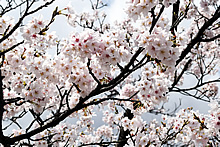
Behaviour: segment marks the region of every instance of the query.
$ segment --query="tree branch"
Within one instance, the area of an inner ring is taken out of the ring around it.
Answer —
[[[165,7],[163,4],[162,6],[159,13],[157,17],[155,17],[154,11],[155,7],[153,8],[152,8],[151,12],[153,17],[152,24],[149,31],[150,33],[151,34],[153,30],[156,25],[156,24],[163,12]]]

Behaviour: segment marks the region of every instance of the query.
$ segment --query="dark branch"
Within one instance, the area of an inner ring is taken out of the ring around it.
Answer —
[[[182,61],[191,50],[194,46],[197,43],[201,41],[204,31],[214,23],[220,16],[220,6],[219,6],[212,18],[205,22],[201,28],[199,30],[197,34],[191,41],[187,46],[185,50],[184,49],[180,56],[178,60],[176,62],[176,66]]]

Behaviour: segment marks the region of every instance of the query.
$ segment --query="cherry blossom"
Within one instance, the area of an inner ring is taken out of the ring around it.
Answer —
[[[111,25],[105,20],[108,15],[104,12],[106,5],[104,1],[90,1],[92,10],[85,12],[77,12],[71,2],[64,8],[56,7],[51,14],[51,19],[47,20],[42,15],[28,16],[49,6],[53,1],[40,1],[43,5],[35,9],[31,7],[36,1],[27,1],[25,6],[23,2],[19,5],[13,6],[11,10],[24,9],[24,11],[20,11],[21,18],[17,22],[17,18],[9,17],[8,8],[0,4],[2,10],[0,20],[0,54],[1,58],[0,93],[0,122],[0,126],[3,131],[0,135],[0,143],[6,146],[14,145],[19,146],[27,145],[34,146],[112,146],[163,146],[169,145],[196,146],[219,145],[220,112],[219,101],[219,54],[219,5],[216,0],[201,0],[198,4],[194,1],[186,0],[182,1],[174,0],[128,0],[124,11],[128,17]],[[206,115],[191,107],[183,109],[178,107],[172,112],[165,107],[172,93],[177,93],[209,103],[210,110]],[[56,17],[64,17],[67,21],[61,23],[70,25],[73,30],[62,39],[51,26],[56,24]],[[188,76],[193,77],[196,82],[190,87],[184,85]],[[172,13],[173,18],[165,14],[167,9],[176,8],[179,2],[178,11]],[[148,114],[161,115],[161,120],[148,118]],[[187,27],[180,28],[181,23],[185,20],[191,24]],[[20,124],[27,116],[29,121],[27,125]],[[5,131],[11,130],[7,137]],[[18,127],[12,131],[11,126]],[[53,55],[49,51],[56,51]]]

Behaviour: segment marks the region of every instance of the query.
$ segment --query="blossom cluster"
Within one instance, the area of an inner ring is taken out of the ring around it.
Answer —
[[[128,45],[125,41],[125,36],[126,32],[118,30],[119,31],[110,31],[109,33],[103,34],[99,34],[98,32],[90,31],[84,31],[83,33],[79,34],[72,34],[71,38],[68,43],[62,48],[64,49],[66,54],[78,56],[84,63],[86,58],[92,59],[96,64],[101,66],[108,71],[109,71],[109,69],[110,65],[114,66],[118,63],[125,62],[127,62],[130,57],[130,55]]]
[[[178,58],[179,57],[179,53],[178,48],[173,48],[172,45],[173,44],[169,37],[165,34],[166,32],[159,27],[160,28],[155,28],[155,29],[152,35],[147,32],[145,32],[138,37],[140,46],[145,48],[146,53],[162,62],[164,64],[170,67],[174,67],[175,66],[175,62]]]
[[[12,17],[8,16],[7,16],[3,15],[5,16],[0,17],[0,34],[2,35],[7,32],[5,32],[9,27],[9,31],[8,29],[9,32],[12,28],[14,23],[14,19]]]
[[[46,33],[44,30],[47,24],[46,24],[47,22],[43,20],[43,16],[41,15],[37,17],[35,17],[26,25],[21,29],[22,37],[27,41],[25,42],[31,46],[31,47],[36,48],[37,48],[37,50],[41,52],[45,52],[46,50],[46,49],[50,48],[55,45],[57,44],[58,39],[54,31],[50,33]]]
[[[129,17],[135,20],[137,20],[142,14],[145,17],[153,7],[159,4],[161,2],[158,0],[128,0],[127,2],[128,4],[127,11],[126,11]],[[162,2],[165,7],[168,7],[177,1],[175,0],[163,0]]]
[[[146,65],[143,69],[142,76],[142,80],[136,84],[140,92],[139,93],[139,99],[140,99],[142,103],[144,103],[146,107],[150,110],[152,108],[156,105],[160,104],[162,102],[167,102],[168,99],[167,96],[169,82],[164,78],[168,77],[162,73],[158,73],[154,71],[157,69],[149,68]]]

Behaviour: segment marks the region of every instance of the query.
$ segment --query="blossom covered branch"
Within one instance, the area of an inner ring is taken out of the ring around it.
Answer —
[[[0,4],[0,54],[1,58],[0,77],[0,143],[4,146],[88,146],[92,145],[103,146],[157,146],[168,145],[172,146],[179,145],[192,146],[219,145],[220,111],[218,93],[219,73],[219,27],[220,7],[216,0],[200,1],[199,5],[191,0],[127,0],[125,11],[127,18],[111,25],[107,22],[108,15],[103,10],[110,5],[100,0],[88,0],[92,8],[86,12],[76,12],[70,2],[65,8],[55,7],[51,13],[51,19],[47,21],[41,16],[30,18],[32,14],[41,13],[41,9],[47,9],[55,0],[44,1],[27,0],[14,3],[10,0],[7,5]],[[164,104],[168,102],[170,93],[177,93],[208,102],[211,109],[208,114],[202,114],[192,108],[180,109],[180,106],[176,106],[173,112],[167,111]],[[62,38],[49,26],[57,24],[56,16],[67,18],[61,25],[70,25],[74,31],[67,37]],[[182,87],[185,82],[186,74],[192,76],[196,81],[192,87]],[[149,120],[147,113],[163,116],[160,124],[156,119]],[[14,18],[9,15],[11,11],[20,11],[20,18]],[[165,15],[167,8],[173,8],[171,20]],[[186,20],[192,23],[183,29],[179,25]],[[56,50],[57,54],[51,55],[50,50]],[[26,121],[27,125],[20,123]],[[27,123],[26,117],[30,118]],[[33,6],[39,4],[37,8]],[[218,78],[209,78],[213,76]],[[16,129],[12,129],[15,125]]]

